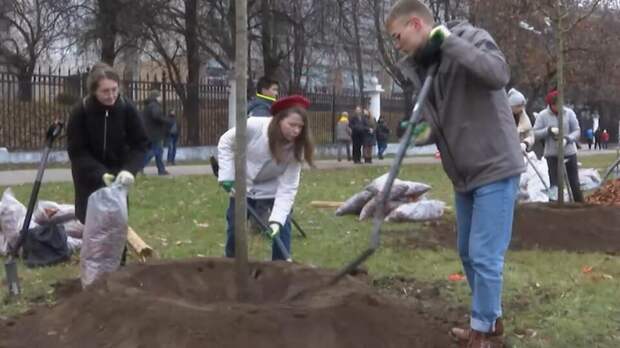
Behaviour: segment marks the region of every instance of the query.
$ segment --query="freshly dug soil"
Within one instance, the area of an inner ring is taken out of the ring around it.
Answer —
[[[620,253],[620,206],[608,206],[577,204],[567,204],[563,206],[537,203],[519,205],[515,213],[512,241],[509,248],[514,250],[527,249],[562,250],[580,252],[604,252],[614,254]],[[401,245],[405,245],[410,248],[436,248],[441,247],[456,248],[456,227],[453,221],[442,220],[426,223],[423,228],[419,228],[408,233],[397,242]]]
[[[516,211],[512,245],[516,248],[536,248],[554,250],[562,250],[584,252],[599,252],[616,253],[620,252],[620,207],[579,204],[569,204],[562,206],[547,204],[526,204],[519,207]]]
[[[49,308],[38,308],[19,318],[0,323],[0,347],[22,348],[31,347],[129,347],[257,347],[333,348],[362,347],[453,347],[447,333],[450,324],[438,319],[431,309],[425,310],[392,297],[381,295],[363,280],[348,276],[336,285],[317,292],[311,292],[293,301],[287,300],[290,295],[324,281],[334,274],[330,271],[281,262],[251,263],[250,294],[248,301],[242,303],[235,300],[237,291],[234,280],[233,262],[228,259],[201,259],[192,261],[131,265],[97,282],[83,292],[74,283],[57,290],[62,297],[58,304]]]

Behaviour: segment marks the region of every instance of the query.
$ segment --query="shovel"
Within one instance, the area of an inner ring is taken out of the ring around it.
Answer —
[[[214,156],[212,156],[209,158],[212,170],[215,176],[218,177],[219,169],[219,164],[217,160]],[[303,238],[307,238],[307,234],[305,232],[295,219],[294,219],[292,215],[290,217],[292,223]],[[255,215],[256,220],[258,220],[257,215]],[[248,207],[249,210],[252,207]],[[252,214],[252,211],[250,211],[250,214]]]
[[[43,150],[41,161],[39,165],[36,177],[30,197],[25,218],[19,235],[16,243],[12,247],[4,266],[5,268],[6,280],[8,287],[9,297],[18,297],[21,293],[16,260],[19,256],[19,251],[28,233],[28,229],[33,213],[40,188],[41,183],[53,142],[61,132],[63,125],[61,122],[56,122],[50,126],[46,134],[45,146]]]
[[[266,223],[260,218],[259,214],[255,211],[253,207],[248,204],[246,207],[248,212],[260,226],[261,230],[267,233],[270,229]],[[276,244],[282,254],[285,258],[287,262],[293,262],[290,254],[278,235],[273,238]],[[212,156],[210,158],[210,162],[214,176],[218,177],[219,171],[219,164],[216,158]],[[231,192],[231,195],[234,196],[234,188]]]
[[[388,200],[392,186],[397,176],[402,164],[403,159],[410,144],[414,126],[421,120],[421,114],[423,106],[427,98],[431,88],[433,78],[437,69],[437,65],[434,65],[429,68],[421,89],[418,95],[405,132],[401,139],[396,155],[389,170],[387,179],[380,195],[379,199],[373,220],[373,227],[368,248],[361,253],[352,261],[344,267],[334,276],[325,283],[303,289],[287,297],[284,301],[295,301],[311,291],[318,291],[325,287],[334,285],[347,275],[352,273],[373,254],[378,248],[380,244],[380,236],[381,228],[385,215],[384,206]]]

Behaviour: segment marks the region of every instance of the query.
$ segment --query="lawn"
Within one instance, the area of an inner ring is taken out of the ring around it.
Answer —
[[[504,302],[509,343],[514,347],[620,347],[620,257],[596,253],[582,254],[563,252],[532,251],[509,251],[506,262]],[[165,178],[140,176],[130,196],[130,224],[158,253],[161,258],[171,259],[223,255],[223,249],[227,196],[218,187],[213,176]],[[383,174],[388,168],[359,166],[352,169],[304,171],[295,207],[295,216],[310,238],[304,240],[294,231],[293,256],[296,261],[336,269],[353,258],[367,246],[371,226],[369,222],[358,222],[355,217],[336,217],[330,209],[311,208],[308,203],[313,200],[341,201],[359,190],[373,178]],[[386,225],[382,247],[367,263],[369,274],[375,278],[398,275],[414,278],[418,281],[441,284],[440,294],[449,304],[468,306],[470,292],[465,282],[449,283],[447,276],[462,270],[457,255],[453,249],[426,250],[409,248],[399,244],[400,238],[407,233],[429,233],[422,224]],[[0,316],[8,316],[25,311],[33,303],[53,302],[53,290],[49,284],[61,279],[78,276],[78,266],[73,264],[34,270],[19,267],[25,294],[20,302],[1,305]],[[451,186],[440,165],[408,165],[403,167],[400,178],[425,182],[433,185],[432,196],[452,204]],[[73,192],[70,184],[50,184],[42,187],[40,198],[71,203]],[[253,236],[249,241],[250,257],[266,260],[270,254],[269,243]],[[594,156],[581,159],[584,166],[603,167],[612,160]],[[15,187],[18,200],[27,201],[31,185]],[[591,266],[598,277],[581,273],[582,266]],[[454,216],[449,214],[445,218],[453,222]]]

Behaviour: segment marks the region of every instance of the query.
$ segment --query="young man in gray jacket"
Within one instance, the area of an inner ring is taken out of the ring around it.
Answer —
[[[450,333],[456,338],[467,342],[467,347],[502,347],[501,297],[503,278],[504,256],[510,242],[514,209],[520,175],[525,170],[515,124],[504,87],[509,82],[509,68],[501,51],[488,33],[465,22],[453,22],[437,27],[428,7],[418,0],[399,0],[392,7],[386,21],[386,27],[394,41],[395,47],[408,56],[402,63],[402,70],[419,89],[427,72],[432,65],[438,65],[429,97],[423,107],[423,114],[431,129],[432,136],[440,151],[444,169],[454,185],[456,205],[459,253],[472,294],[470,329],[453,328]]]

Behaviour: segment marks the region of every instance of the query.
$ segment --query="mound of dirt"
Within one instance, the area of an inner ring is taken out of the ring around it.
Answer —
[[[257,347],[334,348],[363,347],[451,347],[452,343],[446,333],[448,327],[428,313],[389,296],[383,296],[362,280],[350,277],[319,292],[312,292],[294,301],[285,300],[300,290],[324,281],[334,274],[329,271],[281,262],[251,263],[250,294],[247,302],[237,302],[232,261],[227,259],[201,259],[182,262],[157,263],[146,265],[131,265],[97,282],[87,290],[81,292],[74,284],[60,290],[64,297],[53,307],[36,309],[28,314],[5,323],[0,335],[0,347],[44,347],[48,348],[63,347]]]
[[[566,204],[562,206],[550,204],[535,203],[519,205],[515,213],[512,241],[510,246],[511,250],[532,249],[577,251],[575,252],[603,252],[613,254],[620,254],[620,206],[608,206],[577,204]],[[443,247],[456,249],[456,227],[453,221],[442,220],[423,224],[424,228],[418,228],[400,237],[397,245],[405,245],[409,248],[434,248]]]
[[[554,250],[562,250],[584,252],[599,252],[616,253],[620,252],[620,208],[612,206],[602,206],[579,204],[567,204],[563,206],[548,204],[526,204],[521,206],[516,210],[512,245],[516,248],[536,248]]]

